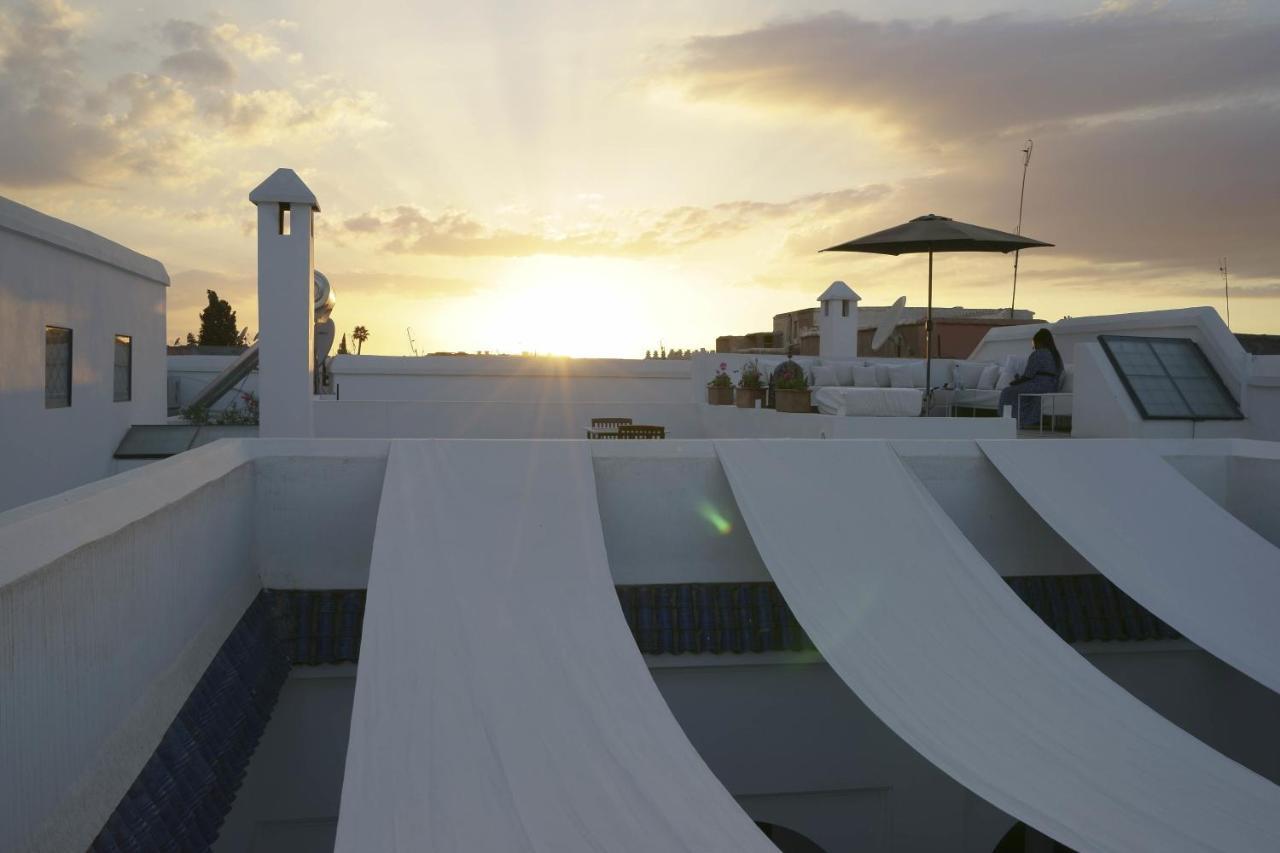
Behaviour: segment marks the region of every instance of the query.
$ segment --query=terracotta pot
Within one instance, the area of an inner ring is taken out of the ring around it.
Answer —
[[[710,405],[732,405],[734,401],[734,390],[732,386],[720,387],[708,386],[707,393],[707,400]]]
[[[753,389],[738,387],[735,390],[734,402],[738,408],[755,408],[758,401],[764,400],[765,396],[765,389],[761,388]]]
[[[780,412],[799,413],[811,413],[811,394],[810,390],[775,389],[776,410]]]

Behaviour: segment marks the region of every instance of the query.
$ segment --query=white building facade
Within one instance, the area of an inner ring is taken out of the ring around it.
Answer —
[[[165,319],[168,273],[159,262],[81,228],[0,197],[0,385],[0,511],[72,488],[112,473],[112,453],[130,425],[165,421]]]

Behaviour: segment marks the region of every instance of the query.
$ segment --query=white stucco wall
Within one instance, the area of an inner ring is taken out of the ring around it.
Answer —
[[[163,422],[166,416],[164,347],[167,274],[161,264],[82,229],[0,198],[0,371],[0,511],[104,477],[111,471],[112,454],[130,424]],[[72,329],[72,392],[70,407],[45,409],[45,325]],[[114,403],[114,335],[132,336],[132,400]]]

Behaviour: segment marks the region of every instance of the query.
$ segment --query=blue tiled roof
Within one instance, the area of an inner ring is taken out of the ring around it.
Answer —
[[[813,646],[776,586],[768,581],[719,584],[626,585],[616,587],[621,609],[640,649],[647,654],[709,654],[812,650]],[[1177,639],[1180,635],[1100,575],[1022,576],[1004,578],[1013,590],[1041,619],[1067,642]],[[292,663],[300,666],[358,661],[366,591],[267,591],[280,638]]]
[[[775,585],[767,582],[750,583],[617,586],[617,593],[625,618],[642,652],[649,654],[670,654],[731,653],[808,650],[814,648]]]
[[[92,853],[152,853],[209,850],[230,807],[290,668],[279,647],[266,600],[261,594],[255,599],[213,659],[135,781],[88,850]]]
[[[291,663],[297,665],[315,665],[356,662],[359,656],[366,592],[362,589],[329,591],[295,590],[269,590],[264,593],[268,598],[277,633],[285,653]]]
[[[1006,577],[1006,581],[1025,603],[1052,629],[1068,642],[1157,640],[1178,639],[1182,636],[1168,625],[1157,618],[1102,575],[1086,575]]]

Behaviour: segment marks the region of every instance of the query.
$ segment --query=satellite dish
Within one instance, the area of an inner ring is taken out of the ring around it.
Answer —
[[[898,297],[878,326],[873,338],[871,346],[873,352],[878,350],[887,342],[902,319],[906,302],[906,295]]]

